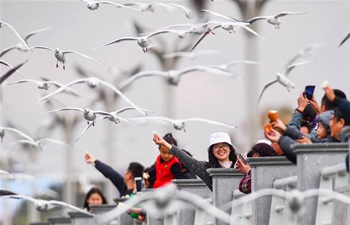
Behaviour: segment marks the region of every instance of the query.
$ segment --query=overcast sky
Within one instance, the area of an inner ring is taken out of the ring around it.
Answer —
[[[67,83],[80,77],[74,72],[74,64],[78,63],[109,81],[114,79],[108,72],[111,67],[130,69],[142,63],[143,70],[160,70],[159,61],[150,53],[143,53],[140,47],[134,42],[123,42],[99,49],[95,51],[89,50],[116,38],[135,35],[131,26],[133,19],[153,30],[174,24],[190,22],[179,9],[169,13],[161,11],[141,13],[105,5],[91,12],[83,1],[1,1],[1,20],[11,24],[22,35],[37,29],[48,27],[52,29],[33,36],[28,42],[32,45],[41,45],[53,48],[78,51],[104,62],[104,66],[76,55],[67,55],[66,70],[55,67],[56,60],[52,52],[38,49],[31,53],[11,52],[0,58],[14,66],[28,58],[29,62],[20,69],[28,78],[37,79],[42,76],[63,83]],[[88,151],[104,162],[113,162],[113,167],[119,171],[123,171],[131,161],[138,161],[145,166],[151,166],[159,153],[152,140],[152,131],[156,131],[161,135],[171,131],[182,147],[192,152],[196,159],[207,160],[207,150],[210,134],[219,131],[230,132],[239,143],[233,143],[244,148],[240,152],[249,151],[248,146],[254,144],[246,142],[248,134],[243,131],[246,119],[245,96],[245,87],[242,81],[205,73],[184,76],[179,85],[173,89],[174,118],[201,117],[237,125],[238,129],[233,131],[222,127],[199,123],[187,127],[186,132],[174,130],[170,127],[151,122],[141,127],[133,127],[125,124],[115,125],[114,159],[109,159],[106,150],[106,121],[98,123],[83,136],[73,149],[73,173],[84,173],[96,179],[104,178],[95,169],[84,162],[84,152]],[[295,84],[296,89],[289,92],[279,84],[274,85],[266,91],[257,110],[261,112],[286,106],[293,108],[297,107],[296,100],[306,85],[316,84],[315,95],[319,101],[324,91],[319,87],[324,80],[328,80],[331,86],[344,90],[349,96],[350,41],[340,48],[336,48],[340,42],[350,31],[349,19],[350,1],[272,1],[267,3],[260,15],[273,15],[282,11],[308,12],[304,15],[290,16],[281,19],[285,22],[279,31],[265,21],[258,21],[259,34],[266,38],[266,42],[257,38],[258,50],[258,61],[263,62],[258,68],[259,94],[265,83],[276,78],[276,72],[281,71],[286,62],[301,49],[311,44],[326,42],[326,46],[316,50],[311,59],[315,62],[296,68],[289,77]],[[35,102],[37,98],[48,92],[39,90],[32,84],[21,84],[10,86],[3,85],[3,103],[1,111],[1,123],[5,125],[6,121],[10,120],[15,122],[32,134],[44,119],[50,118],[50,114],[38,115],[46,110]],[[202,41],[196,50],[215,49],[222,50],[221,54],[200,56],[193,60],[183,59],[178,65],[178,69],[193,65],[210,65],[226,63],[233,60],[246,59],[244,54],[245,36],[241,29],[233,34],[217,29],[214,35],[210,35]],[[169,86],[159,77],[139,79],[124,93],[139,106],[165,115],[165,94]],[[48,143],[42,152],[38,152],[37,166],[39,171],[51,172],[57,175],[64,173],[65,161],[64,149]],[[207,9],[237,18],[241,17],[236,5],[231,1],[215,1],[208,1]],[[1,49],[17,43],[18,39],[9,28],[1,27]],[[77,106],[80,99],[62,94],[56,98],[68,106]],[[249,78],[244,66],[240,65],[232,69],[233,73]],[[78,84],[76,88],[83,95],[92,94],[97,91]],[[172,34],[165,34],[164,37],[170,46],[177,37]],[[86,122],[82,121],[76,128],[74,138],[84,129]],[[58,128],[52,137],[64,141],[61,128]],[[118,101],[116,110],[128,106],[124,101]],[[21,154],[25,161],[29,161],[28,155],[15,148],[14,150]],[[16,73],[7,82],[12,82],[22,78]],[[2,145],[2,149],[12,140],[10,136]],[[105,110],[102,104],[97,104],[94,109]],[[172,2],[188,6],[188,1]],[[1,75],[8,69],[1,64]]]

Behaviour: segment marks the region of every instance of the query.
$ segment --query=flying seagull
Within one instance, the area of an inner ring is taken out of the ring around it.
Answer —
[[[6,25],[8,27],[12,30],[28,50],[32,51],[32,50],[28,44],[16,30],[9,24],[3,21],[0,21],[0,27],[1,29],[2,25]]]
[[[35,140],[31,140],[27,139],[23,140],[18,140],[13,142],[9,144],[8,145],[8,146],[12,146],[16,144],[31,144],[32,146],[41,150],[43,150],[42,145],[43,143],[50,142],[56,144],[63,145],[67,147],[71,147],[66,143],[61,141],[59,141],[55,139],[47,138],[42,138],[44,139]]]
[[[125,8],[137,11],[142,11],[140,10],[135,8],[129,7],[125,5],[119,4],[115,2],[109,1],[97,1],[91,0],[93,1],[89,0],[81,0],[87,3],[87,8],[91,10],[95,10],[99,8],[100,4],[107,4],[117,6],[119,8]]]
[[[267,20],[267,22],[275,26],[276,29],[280,29],[280,25],[283,23],[278,19],[281,17],[289,15],[298,15],[305,14],[308,12],[281,12],[275,15],[269,16],[262,16],[251,18],[250,20],[246,21],[251,24],[255,22],[255,21],[262,20]]]
[[[71,53],[77,54],[81,56],[94,61],[103,65],[105,65],[105,64],[95,59],[83,54],[76,51],[67,50],[65,51],[61,50],[58,48],[53,49],[48,47],[42,46],[35,46],[31,48],[34,49],[41,49],[48,50],[54,52],[54,55],[57,60],[56,64],[56,68],[58,68],[58,61],[60,61],[63,65],[63,69],[65,69],[65,64],[67,61],[65,57],[66,54],[70,54]]]
[[[171,58],[180,57],[192,59],[196,58],[198,55],[213,54],[217,54],[221,52],[222,51],[216,50],[200,50],[202,51],[190,52],[176,52],[168,53],[163,55],[162,58]]]
[[[279,83],[285,87],[286,87],[289,92],[291,90],[289,89],[294,89],[295,87],[293,83],[289,78],[288,80],[289,73],[297,66],[303,65],[309,63],[309,61],[304,61],[306,62],[302,62],[291,65],[286,68],[282,73],[278,72],[277,74],[277,78],[276,79],[265,84],[265,85],[259,97],[258,102],[259,103],[263,94],[266,89],[275,83]]]

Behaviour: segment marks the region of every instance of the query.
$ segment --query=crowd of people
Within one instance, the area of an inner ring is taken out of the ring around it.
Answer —
[[[193,179],[200,178],[212,191],[212,179],[206,170],[209,168],[235,168],[246,176],[240,181],[238,189],[242,192],[247,194],[251,193],[251,169],[245,158],[248,157],[263,157],[284,156],[293,163],[297,164],[296,154],[292,150],[291,145],[297,143],[316,143],[347,142],[347,139],[342,132],[343,127],[350,125],[350,102],[348,101],[344,92],[325,85],[323,88],[325,93],[319,105],[314,95],[311,99],[305,96],[305,93],[301,93],[297,100],[298,105],[288,124],[285,124],[275,116],[270,117],[270,122],[264,126],[264,135],[266,139],[260,140],[252,146],[251,150],[244,154],[238,154],[234,146],[231,141],[229,134],[221,132],[211,134],[209,140],[209,145],[207,149],[208,155],[208,161],[200,161],[192,157],[191,153],[178,147],[175,139],[170,132],[163,137],[154,132],[153,141],[158,146],[159,154],[155,162],[151,167],[145,169],[140,163],[135,162],[131,162],[123,177],[111,167],[105,164],[87,152],[85,156],[85,161],[94,165],[96,169],[112,182],[119,192],[121,196],[128,196],[136,192],[135,178],[141,177],[145,180],[146,188],[159,188],[168,184],[174,179]],[[105,204],[106,201],[101,191],[96,188],[92,188],[86,197],[84,206],[87,210],[91,210],[88,204]],[[144,221],[146,217],[145,209],[131,208],[128,213],[137,213],[138,219]],[[349,155],[347,155],[345,161],[349,172],[348,159]]]

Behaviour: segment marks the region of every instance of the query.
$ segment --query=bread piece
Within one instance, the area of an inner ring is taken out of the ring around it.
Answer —
[[[272,127],[271,124],[265,124],[264,126],[264,130],[268,132],[272,131]]]
[[[270,121],[277,121],[278,117],[278,111],[274,110],[270,110],[268,114],[268,119],[269,117]]]

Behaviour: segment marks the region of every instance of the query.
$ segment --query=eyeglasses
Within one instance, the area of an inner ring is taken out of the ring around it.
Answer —
[[[222,145],[215,145],[213,146],[213,150],[217,150],[216,151],[220,149],[221,148],[225,150],[228,150],[229,149],[229,145],[225,144],[220,144]]]

